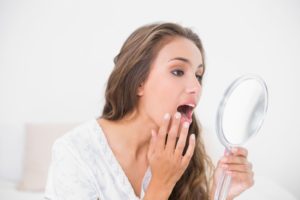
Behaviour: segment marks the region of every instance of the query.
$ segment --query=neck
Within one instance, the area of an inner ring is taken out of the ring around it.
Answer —
[[[151,136],[151,129],[156,129],[157,127],[155,123],[144,114],[135,113],[128,116],[124,117],[120,120],[116,121],[107,120],[102,118],[99,119],[98,122],[102,128],[111,148],[117,153],[126,152],[126,155],[130,157],[129,159],[137,160],[144,159],[146,157]]]

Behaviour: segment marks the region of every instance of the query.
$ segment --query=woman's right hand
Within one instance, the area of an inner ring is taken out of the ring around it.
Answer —
[[[195,135],[191,134],[189,141],[189,145],[185,154],[183,155],[184,148],[187,140],[189,126],[189,122],[184,122],[182,128],[180,129],[181,114],[178,111],[174,116],[170,128],[168,129],[170,122],[170,118],[171,118],[169,114],[165,114],[162,125],[158,131],[152,131],[152,136],[149,147],[148,154],[148,159],[151,170],[152,176],[151,180],[145,195],[145,199],[167,199],[171,193],[176,183],[180,178],[186,169],[191,159],[194,152],[195,146]],[[179,138],[177,142],[178,136]]]

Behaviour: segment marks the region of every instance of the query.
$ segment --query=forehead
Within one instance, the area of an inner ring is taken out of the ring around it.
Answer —
[[[154,58],[154,63],[167,63],[171,60],[175,61],[178,60],[173,58],[184,58],[188,60],[193,67],[197,67],[203,64],[202,55],[198,47],[191,40],[181,37],[176,37],[167,41],[160,49],[157,53],[155,59]]]

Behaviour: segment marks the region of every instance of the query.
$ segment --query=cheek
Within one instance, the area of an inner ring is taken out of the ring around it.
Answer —
[[[154,96],[155,99],[157,99],[157,101],[162,103],[167,101],[168,102],[176,100],[177,99],[173,99],[176,97],[176,92],[175,87],[173,82],[167,79],[162,78],[158,80],[149,84],[148,91],[148,96]]]
[[[145,99],[145,107],[147,112],[157,119],[158,118],[162,118],[164,114],[168,112],[169,113],[171,114],[175,112],[177,103],[178,95],[172,84],[169,84],[163,81],[161,82],[156,84],[152,84],[147,88],[147,92],[145,89],[144,101]]]
[[[163,118],[164,114],[167,113],[174,114],[177,110],[177,106],[179,102],[180,98],[180,94],[182,94],[184,87],[183,89],[184,84],[175,79],[170,76],[169,72],[163,71],[152,71],[147,80],[144,86],[142,100],[142,108],[147,115],[158,124],[160,123]]]
[[[145,101],[148,111],[153,110],[161,110],[161,107],[165,106],[165,102],[167,99],[166,91],[164,87],[149,87],[149,89],[145,94],[144,99],[145,97]]]

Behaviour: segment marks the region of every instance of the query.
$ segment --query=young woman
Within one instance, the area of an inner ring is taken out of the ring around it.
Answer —
[[[152,200],[206,200],[213,199],[218,178],[223,170],[232,175],[232,180],[227,199],[233,199],[245,190],[253,185],[253,176],[252,167],[247,158],[247,150],[243,148],[234,148],[230,154],[221,158],[213,174],[210,160],[205,151],[201,136],[201,129],[193,112],[200,98],[202,89],[202,80],[205,69],[204,51],[199,37],[189,29],[173,23],[158,23],[144,26],[139,28],[130,35],[114,60],[115,66],[108,80],[105,96],[106,100],[103,111],[102,116],[85,123],[66,134],[55,142],[53,149],[53,157],[49,172],[45,196],[47,199],[122,200],[133,200],[137,199]]]

